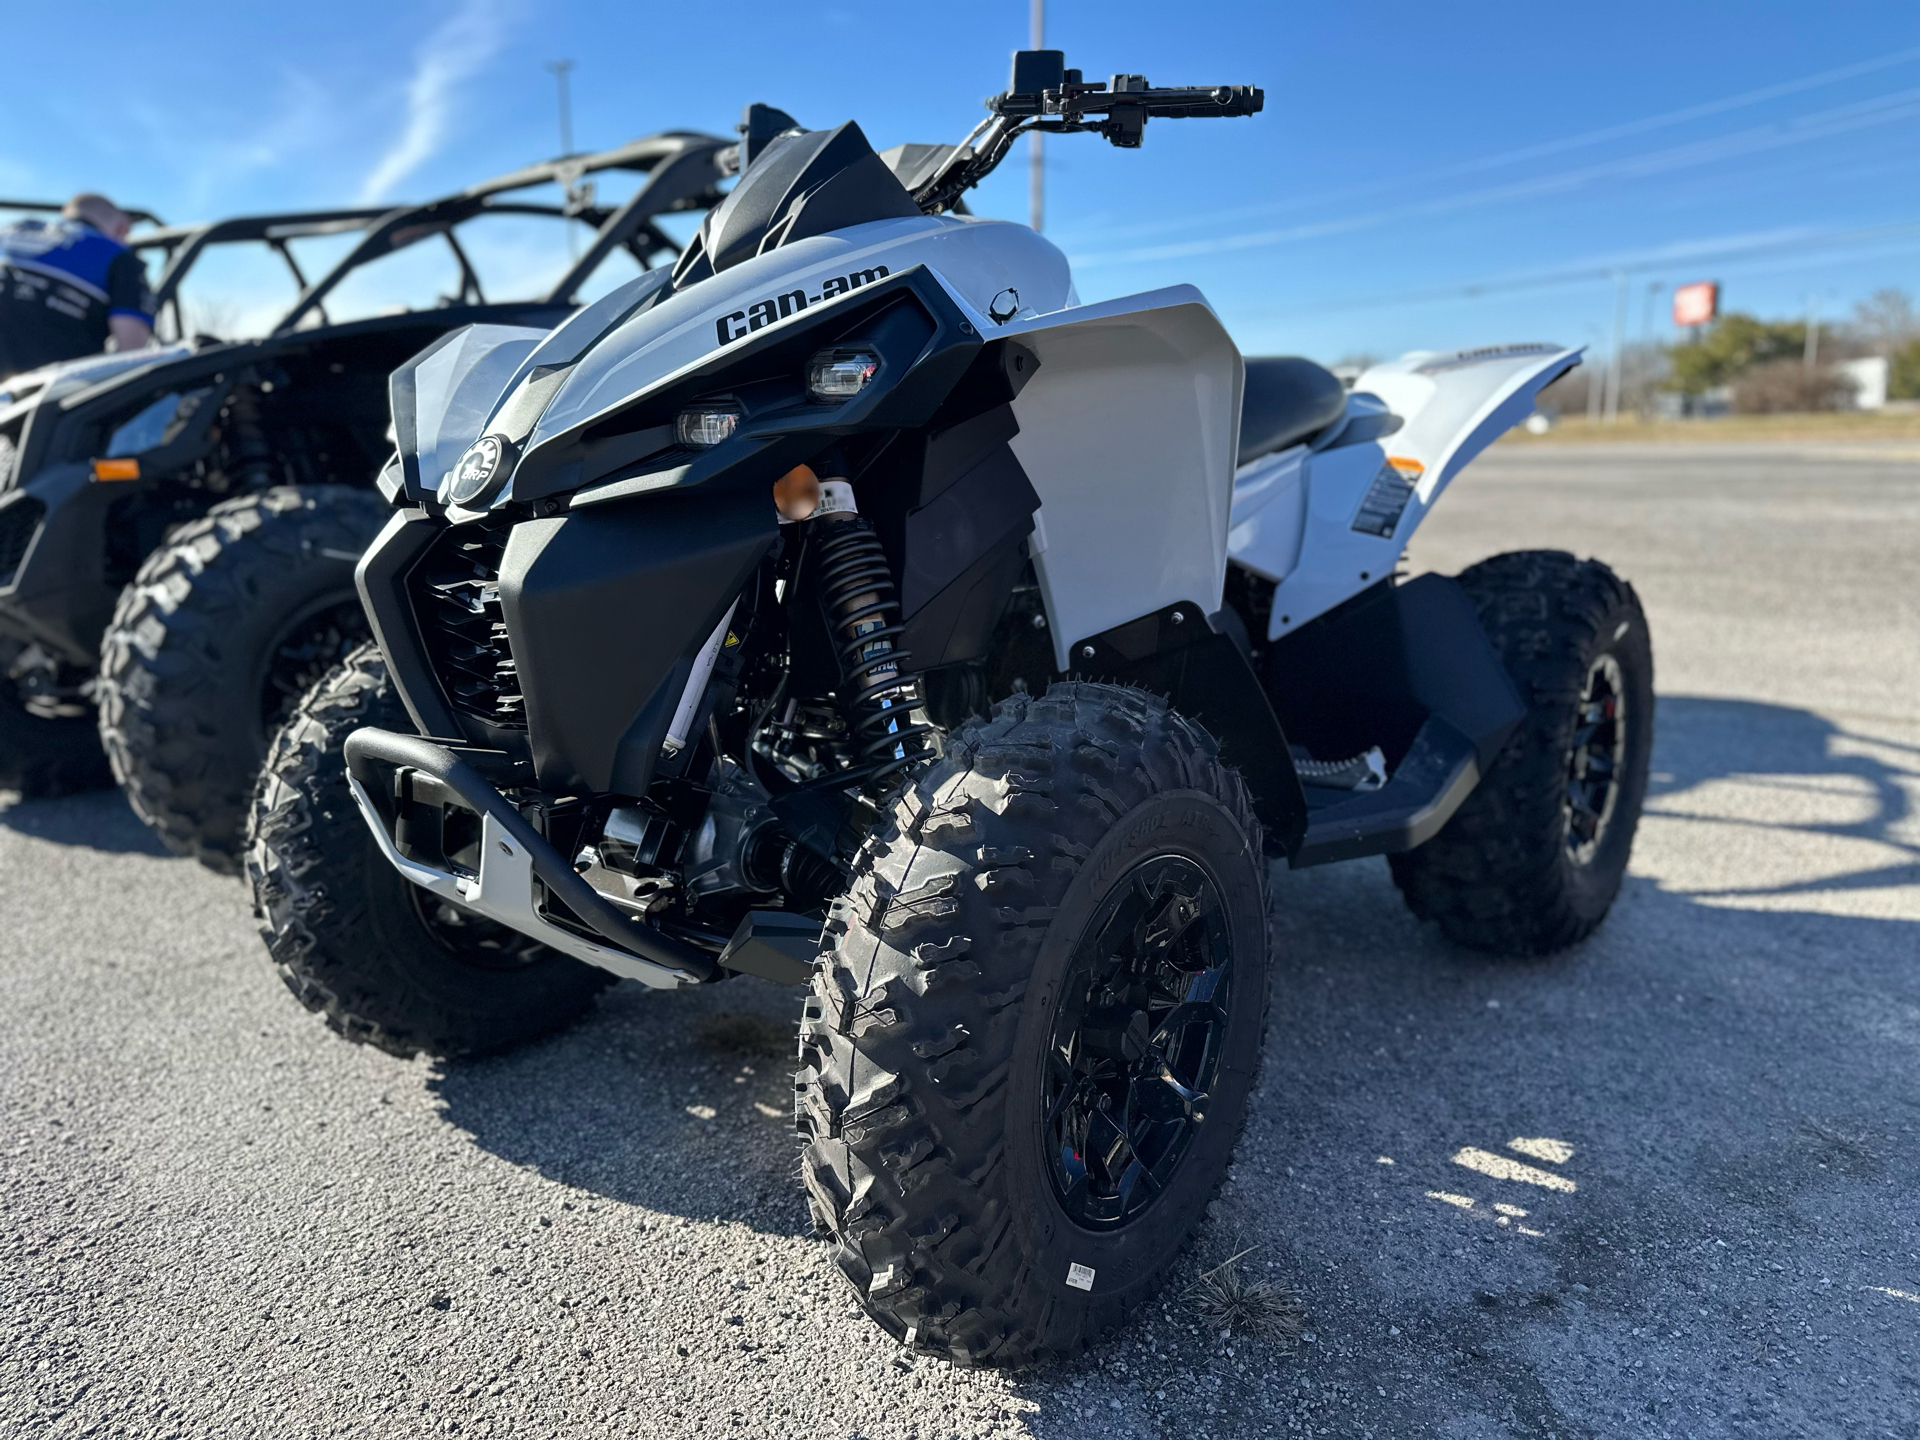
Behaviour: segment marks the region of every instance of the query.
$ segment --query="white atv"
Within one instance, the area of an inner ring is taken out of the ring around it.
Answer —
[[[1412,907],[1466,944],[1535,955],[1575,942],[1600,922],[1619,887],[1645,785],[1652,718],[1648,634],[1632,591],[1600,564],[1550,552],[1498,557],[1455,579],[1395,574],[1404,541],[1455,473],[1579,357],[1551,345],[1413,357],[1364,374],[1352,394],[1304,360],[1244,360],[1198,291],[1184,287],[1080,306],[1063,255],[1029,228],[948,213],[1024,130],[1091,131],[1137,146],[1148,118],[1254,114],[1260,91],[1086,84],[1052,52],[1025,52],[969,144],[874,153],[854,124],[810,133],[762,106],[743,125],[739,182],[672,269],[643,276],[549,333],[483,325],[450,336],[394,376],[398,453],[382,482],[398,509],[358,572],[376,639],[315,690],[274,746],[254,816],[250,866],[272,953],[295,992],[345,1034],[399,1052],[473,1053],[521,1041],[571,1020],[617,975],[666,990],[748,973],[805,986],[795,1104],[811,1205],[869,1313],[902,1342],[967,1363],[1011,1364],[1076,1350],[1140,1305],[1199,1220],[1232,1155],[1260,1057],[1270,989],[1267,868],[1387,853]]]

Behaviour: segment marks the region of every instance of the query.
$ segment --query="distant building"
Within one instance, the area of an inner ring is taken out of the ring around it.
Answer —
[[[1888,383],[1890,363],[1887,357],[1877,356],[1838,362],[1837,368],[1853,385],[1853,407],[1862,410],[1878,410],[1886,407],[1888,396]]]

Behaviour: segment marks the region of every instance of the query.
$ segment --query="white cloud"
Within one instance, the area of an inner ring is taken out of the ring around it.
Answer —
[[[360,203],[371,204],[387,197],[390,190],[436,153],[447,137],[455,96],[460,87],[478,73],[500,48],[508,22],[499,0],[464,0],[456,13],[434,31],[420,51],[415,71],[407,87],[407,119],[401,134],[367,176],[361,188]]]

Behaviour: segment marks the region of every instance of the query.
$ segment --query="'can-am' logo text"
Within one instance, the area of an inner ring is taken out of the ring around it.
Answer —
[[[822,282],[819,293],[811,295],[800,289],[761,300],[716,320],[716,333],[721,344],[730,343],[807,307],[849,292],[863,285],[872,283],[890,274],[886,266],[879,265],[840,277],[830,277]]]

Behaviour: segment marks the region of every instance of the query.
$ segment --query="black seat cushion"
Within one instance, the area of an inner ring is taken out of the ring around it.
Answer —
[[[1340,380],[1324,367],[1298,356],[1245,357],[1245,382],[1238,457],[1241,464],[1306,439],[1337,421],[1345,411],[1347,394]]]

